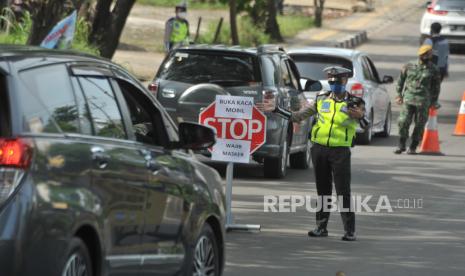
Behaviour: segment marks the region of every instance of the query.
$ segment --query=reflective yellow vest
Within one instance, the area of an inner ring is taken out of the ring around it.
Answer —
[[[321,99],[317,99],[317,109],[316,122],[312,129],[311,141],[324,146],[333,147],[351,147],[354,138],[356,134],[356,128],[358,124],[358,121],[349,117],[347,113],[347,104],[345,101],[339,102],[329,97],[326,97]]]
[[[170,42],[175,43],[179,43],[185,41],[188,37],[188,23],[185,21],[184,21],[176,19],[172,22],[172,29],[170,38]]]

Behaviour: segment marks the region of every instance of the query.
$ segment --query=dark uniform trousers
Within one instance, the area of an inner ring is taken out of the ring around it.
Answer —
[[[327,147],[315,143],[311,150],[312,159],[316,181],[317,192],[320,200],[322,199],[322,196],[332,196],[332,183],[334,178],[336,194],[343,197],[343,202],[342,206],[346,209],[351,208],[351,191],[350,187],[351,179],[351,153],[349,147]],[[355,212],[341,212],[342,221],[346,232],[355,232]],[[326,229],[329,220],[330,214],[329,212],[324,212],[323,208],[316,213],[316,219],[317,227]]]

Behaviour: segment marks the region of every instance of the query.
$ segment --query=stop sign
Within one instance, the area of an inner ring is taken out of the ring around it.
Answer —
[[[199,116],[199,123],[203,125],[209,126],[215,129],[218,139],[241,140],[250,142],[250,153],[254,152],[266,142],[266,116],[254,106],[252,109],[252,115],[250,119],[242,118],[215,117],[215,110],[216,104],[214,102],[201,112]]]

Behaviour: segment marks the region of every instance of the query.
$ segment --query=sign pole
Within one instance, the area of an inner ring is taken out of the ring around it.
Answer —
[[[233,176],[234,162],[228,162],[226,172],[226,224],[226,228],[227,232],[236,230],[237,231],[261,231],[261,225],[247,224],[233,224],[232,207],[232,186]]]

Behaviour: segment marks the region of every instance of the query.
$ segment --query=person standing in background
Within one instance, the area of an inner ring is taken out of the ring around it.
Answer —
[[[189,23],[186,18],[187,16],[187,8],[185,4],[175,6],[175,17],[170,18],[166,23],[165,28],[165,32],[164,41],[165,51],[168,53],[174,46],[189,42]]]
[[[442,27],[440,23],[435,22],[431,26],[431,37],[426,39],[424,43],[426,45],[431,45],[433,49],[433,54],[432,61],[439,69],[441,83],[443,79],[448,77],[449,56],[450,52],[448,40],[444,37],[440,35]],[[440,107],[440,103],[436,103],[436,108]]]

